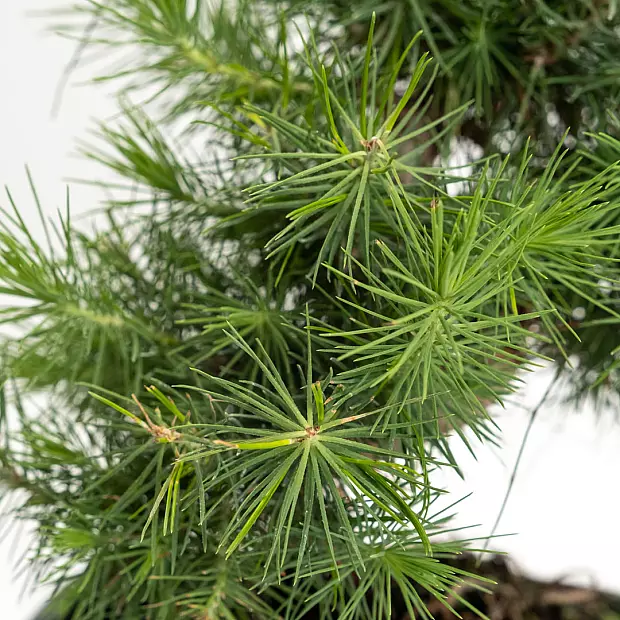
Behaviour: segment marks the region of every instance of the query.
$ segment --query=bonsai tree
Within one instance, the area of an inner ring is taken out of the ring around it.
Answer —
[[[39,206],[45,238],[38,240],[9,193],[4,201],[0,247],[1,319],[19,334],[2,342],[0,475],[6,491],[19,490],[12,517],[37,522],[36,543],[26,560],[37,581],[56,585],[46,617],[68,619],[418,618],[483,613],[469,594],[494,588],[490,579],[457,556],[485,545],[449,528],[456,501],[432,483],[438,468],[458,468],[447,439],[457,436],[474,452],[499,434],[487,408],[515,391],[523,374],[549,359],[574,376],[575,395],[609,396],[617,389],[619,176],[620,144],[613,112],[619,89],[616,3],[527,0],[415,0],[331,1],[83,0],[52,18],[58,32],[79,39],[78,55],[98,50],[97,76],[118,83],[122,116],[100,126],[98,138],[82,147],[86,155],[117,174],[118,183],[105,185],[108,227],[88,234],[73,226],[70,209],[50,222]],[[483,153],[463,167],[450,159],[458,151]],[[47,404],[35,409],[30,396],[44,392]]]

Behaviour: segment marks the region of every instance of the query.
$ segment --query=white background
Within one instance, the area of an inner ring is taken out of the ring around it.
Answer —
[[[509,551],[515,564],[537,577],[547,579],[563,578],[620,592],[620,572],[616,567],[620,551],[620,484],[620,421],[616,421],[616,412],[573,411],[565,406],[546,407],[536,421],[500,531],[517,535],[496,540],[492,547]],[[102,120],[115,112],[115,99],[96,87],[68,87],[58,118],[50,119],[53,94],[63,69],[73,53],[73,44],[44,33],[46,19],[26,16],[28,11],[55,8],[64,0],[0,0],[0,184],[9,184],[25,220],[34,220],[35,214],[24,171],[24,163],[31,167],[45,210],[52,216],[58,208],[64,208],[66,177],[87,177],[94,168],[75,156],[75,139],[93,127],[92,119]],[[486,447],[477,449],[477,463],[457,440],[453,445],[465,473],[465,482],[449,474],[444,481],[457,497],[473,492],[473,496],[460,505],[457,525],[482,524],[475,531],[478,536],[488,534],[500,506],[527,421],[527,408],[537,403],[552,375],[548,369],[529,377],[524,390],[515,397],[515,405],[498,414],[504,444],[501,450]],[[8,620],[29,620],[45,598],[45,590],[29,592],[20,599],[20,586],[14,582],[14,561],[27,543],[28,535],[21,538],[11,559],[11,540],[0,540],[0,615]],[[73,214],[96,208],[100,193],[95,188],[71,184]],[[7,205],[3,194],[0,204]]]

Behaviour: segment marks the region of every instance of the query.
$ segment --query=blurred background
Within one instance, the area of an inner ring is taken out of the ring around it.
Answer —
[[[491,541],[490,548],[510,553],[510,564],[537,580],[560,581],[620,594],[620,571],[616,565],[620,552],[620,483],[620,417],[616,410],[597,410],[588,402],[576,408],[565,401],[561,387],[537,415],[497,534],[511,534]],[[36,228],[36,210],[24,168],[28,164],[45,212],[52,218],[64,206],[69,185],[73,218],[83,226],[93,226],[93,220],[79,217],[97,208],[103,189],[66,180],[92,178],[93,165],[76,155],[76,139],[86,138],[95,121],[111,117],[119,110],[113,92],[87,82],[94,75],[87,65],[72,74],[56,114],[51,113],[63,72],[74,54],[74,44],[46,32],[49,21],[40,13],[60,7],[62,0],[5,1],[0,3],[0,182],[9,186],[24,219]],[[555,375],[554,369],[544,368],[524,378],[524,386],[503,409],[493,411],[501,432],[502,445],[479,448],[476,461],[456,437],[452,448],[462,466],[464,479],[451,472],[435,482],[451,490],[452,500],[469,495],[459,506],[456,526],[479,524],[471,536],[489,535],[501,506],[531,413]],[[0,521],[0,616],[9,620],[30,620],[46,598],[46,588],[30,589],[26,575],[19,573],[19,559],[27,552],[30,533],[27,528],[6,530],[6,523]],[[96,169],[98,180],[105,179],[106,170]],[[7,203],[3,192],[0,205]]]

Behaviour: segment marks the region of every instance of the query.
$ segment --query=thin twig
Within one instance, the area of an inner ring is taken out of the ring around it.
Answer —
[[[515,482],[518,469],[534,422],[538,413],[550,395],[560,375],[560,369],[558,369],[554,377],[538,403],[531,412],[527,427],[524,433],[519,450],[506,492],[500,509],[490,534],[485,543],[483,548],[486,551],[491,540],[495,535],[505,510]]]
[[[71,58],[65,67],[59,81],[55,91],[50,114],[51,118],[55,120],[59,112],[66,87],[72,73],[78,66],[84,51],[89,43],[92,36],[97,26],[99,19],[98,11],[91,19],[85,27],[82,37]]]

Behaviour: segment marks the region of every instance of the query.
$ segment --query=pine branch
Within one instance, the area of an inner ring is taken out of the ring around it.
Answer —
[[[241,0],[236,6],[197,0],[89,0],[57,17],[62,33],[81,39],[84,23],[93,23],[83,53],[119,54],[123,66],[103,78],[120,80],[121,121],[99,126],[97,143],[84,145],[85,155],[116,174],[103,232],[79,233],[65,212],[55,224],[46,219],[31,182],[45,242],[41,244],[10,196],[0,224],[0,322],[19,330],[3,341],[0,362],[0,482],[9,492],[8,513],[37,523],[37,538],[24,563],[35,579],[56,584],[49,613],[64,619],[349,618],[432,617],[435,609],[480,615],[464,590],[486,591],[487,583],[453,561],[476,540],[455,540],[447,510],[434,508],[445,492],[432,486],[436,468],[459,467],[449,446],[455,434],[475,453],[479,441],[497,441],[497,430],[487,408],[516,390],[523,370],[535,371],[539,359],[555,360],[561,370],[578,354],[580,387],[618,396],[618,143],[613,121],[603,121],[602,110],[616,95],[613,66],[616,14],[592,3],[455,2],[313,2],[300,20],[298,3]],[[475,130],[485,151],[467,170],[446,163],[455,143]],[[136,107],[123,96],[137,87],[151,89],[151,101]],[[50,399],[36,412],[29,396],[44,387]],[[562,150],[579,139],[582,158]],[[572,117],[580,119],[571,135],[564,127]]]

